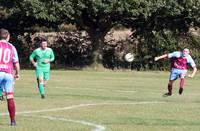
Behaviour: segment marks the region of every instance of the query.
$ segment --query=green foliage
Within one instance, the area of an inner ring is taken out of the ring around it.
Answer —
[[[24,1],[20,4],[20,8],[23,12],[24,11],[26,16],[31,16],[37,18],[35,19],[40,19],[45,20],[51,22],[60,22],[61,20],[61,12],[65,14],[70,14],[71,9],[70,3],[68,0],[61,1],[57,0],[46,1],[42,0],[22,0]]]
[[[37,31],[43,30],[44,31],[58,31],[62,23],[75,25],[77,29],[86,31],[89,35],[92,46],[94,58],[97,56],[101,47],[104,43],[105,36],[111,28],[119,24],[126,27],[132,28],[133,32],[133,38],[139,40],[138,51],[138,62],[142,63],[143,68],[155,68],[151,66],[155,63],[151,59],[158,54],[167,51],[177,50],[181,45],[179,41],[185,35],[187,35],[190,27],[200,27],[200,0],[49,0],[0,0],[0,26],[8,29],[13,33],[15,38],[20,34],[27,32],[31,34]],[[192,40],[188,40],[185,45],[195,44]]]
[[[57,66],[58,69],[59,65],[63,67],[80,68],[88,65],[92,63],[91,56],[92,58],[92,51],[91,40],[90,42],[87,35],[85,36],[82,35],[81,32],[69,31],[71,32],[67,32],[61,33],[56,37],[58,37],[56,41],[52,43],[51,42],[51,47],[54,51],[55,52],[60,52],[55,54],[56,59],[55,62]]]
[[[193,50],[191,50],[191,55],[192,55],[198,67],[199,67],[200,61],[200,53],[199,52],[200,48],[200,44],[199,46],[200,42],[200,37],[190,36],[189,36],[187,40],[189,44],[188,47]]]
[[[162,30],[160,31],[154,31],[150,33],[146,33],[143,40],[140,43],[137,47],[137,51],[136,53],[138,56],[138,60],[141,66],[141,69],[154,69],[158,68],[160,69],[164,69],[169,67],[169,61],[154,62],[154,57],[167,53],[174,52],[172,51],[180,50],[182,46],[179,40],[180,39],[178,34],[176,34],[169,30]]]
[[[200,1],[194,0],[134,0],[86,0],[53,0],[49,1],[45,0],[6,0],[8,1],[1,0],[0,5],[1,6],[9,10],[11,17],[18,16],[16,17],[22,16],[19,18],[23,21],[29,22],[34,25],[44,25],[56,28],[55,24],[59,25],[62,23],[70,23],[75,24],[78,28],[82,30],[86,30],[92,36],[97,38],[104,37],[107,32],[114,26],[120,23],[123,25],[135,28],[143,28],[143,30],[161,30],[165,28],[184,30],[187,30],[190,25],[199,25],[200,21]],[[17,19],[11,19],[11,23],[12,22]],[[99,33],[99,37],[97,36]]]

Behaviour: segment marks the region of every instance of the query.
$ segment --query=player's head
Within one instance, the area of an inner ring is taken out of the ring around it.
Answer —
[[[8,30],[1,28],[0,31],[0,40],[5,40],[9,41],[10,37],[10,34]]]
[[[40,46],[42,49],[46,49],[48,45],[48,43],[47,38],[43,37],[42,37],[40,42]]]
[[[183,48],[183,55],[184,57],[188,56],[190,52],[189,49],[185,48],[184,50]]]

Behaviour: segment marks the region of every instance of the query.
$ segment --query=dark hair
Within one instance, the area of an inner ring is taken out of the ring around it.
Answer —
[[[1,28],[0,31],[0,39],[7,39],[8,35],[10,35],[9,31],[5,29]]]
[[[47,37],[43,36],[41,36],[40,39],[40,43],[44,42],[48,42]]]

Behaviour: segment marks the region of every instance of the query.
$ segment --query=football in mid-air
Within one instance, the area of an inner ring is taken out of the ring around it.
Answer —
[[[127,53],[124,57],[125,61],[129,62],[133,62],[134,58],[134,54],[130,53]]]

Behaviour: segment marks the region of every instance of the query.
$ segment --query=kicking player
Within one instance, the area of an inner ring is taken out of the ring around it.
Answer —
[[[34,50],[31,54],[29,58],[31,62],[36,69],[36,75],[37,81],[39,92],[41,96],[42,99],[46,98],[45,97],[45,91],[44,87],[46,87],[46,84],[49,79],[50,73],[50,62],[53,62],[55,58],[54,55],[53,50],[47,46],[48,44],[47,39],[43,38],[42,38],[40,43],[40,47]]]
[[[15,48],[12,44],[8,42],[10,38],[10,34],[9,34],[8,30],[4,29],[0,29],[0,86],[6,96],[8,108],[9,113],[11,122],[11,126],[15,126],[16,125],[15,116],[15,105],[13,92],[13,83],[14,77],[17,81],[19,78],[19,71],[20,69],[18,56],[17,52]],[[15,69],[15,73],[13,76],[13,67]]]
[[[167,58],[171,60],[171,72],[168,85],[168,93],[164,94],[167,96],[171,96],[172,94],[172,90],[174,81],[179,77],[180,77],[180,83],[179,94],[181,95],[183,91],[184,87],[184,78],[186,75],[188,67],[189,64],[193,69],[192,73],[188,75],[188,77],[193,78],[195,75],[197,71],[196,65],[194,61],[190,55],[189,54],[189,48],[188,50],[187,48],[182,51],[176,51],[172,53],[162,55],[162,56],[155,57],[155,61],[158,61],[160,59]]]

